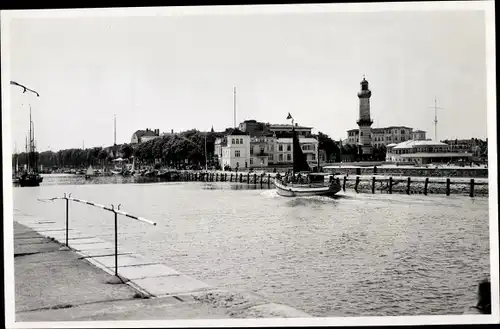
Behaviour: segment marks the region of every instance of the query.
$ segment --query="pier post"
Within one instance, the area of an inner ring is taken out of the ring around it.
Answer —
[[[218,173],[216,173],[215,176],[215,180],[217,183],[218,179]]]
[[[375,192],[375,188],[376,178],[374,177],[372,177],[372,194],[376,193]]]
[[[254,184],[257,184],[257,176],[255,172],[254,175]]]
[[[410,195],[408,194],[410,194],[411,178],[409,177],[408,177],[407,182],[406,194]]]
[[[470,197],[474,197],[474,179],[471,179],[470,182]]]
[[[427,195],[428,191],[428,187],[429,179],[427,176],[424,183],[424,195]]]
[[[355,187],[355,189],[354,187],[356,193],[358,193],[358,187],[360,180],[359,176],[356,176]]]
[[[230,182],[232,182],[233,178],[233,173],[231,173],[230,176]]]
[[[247,173],[247,184],[250,184],[250,173]]]
[[[114,211],[114,205],[112,208],[114,213],[114,216],[115,236],[115,276],[119,277],[118,276],[118,223],[117,219],[118,215],[116,211]]]
[[[69,231],[69,200],[68,198],[64,198],[66,199],[66,235],[65,237],[66,247],[70,248],[69,247],[68,241],[69,239],[68,235]]]
[[[243,180],[242,176],[243,178],[242,173],[240,173],[240,179],[239,180],[241,184],[243,181]]]
[[[446,183],[446,195],[449,196],[450,194],[450,178],[447,178]]]
[[[225,173],[224,178],[225,183],[227,180],[227,173]]]
[[[263,174],[265,173],[261,174],[260,181],[261,188],[263,184],[263,178],[265,174]]]
[[[390,176],[389,179],[389,194],[392,194],[393,180],[392,176]]]
[[[344,175],[343,182],[343,189],[344,193],[346,190],[346,185],[347,177],[348,176]]]
[[[271,177],[269,173],[268,175],[268,185],[270,185],[271,181]]]

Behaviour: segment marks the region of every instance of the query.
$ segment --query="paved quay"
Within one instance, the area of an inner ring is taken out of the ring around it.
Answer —
[[[124,251],[119,253],[119,265],[118,272],[125,284],[118,280],[114,275],[114,244],[92,237],[70,229],[69,242],[70,250],[57,241],[65,242],[65,230],[50,221],[26,215],[14,215],[15,298],[16,322],[41,321],[136,320],[205,319],[250,318],[275,317],[310,317],[308,314],[284,305],[272,303],[254,294],[243,292],[234,292],[218,289],[174,270],[163,264],[151,262],[132,252]]]

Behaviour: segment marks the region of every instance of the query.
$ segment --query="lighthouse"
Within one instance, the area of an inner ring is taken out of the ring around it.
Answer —
[[[360,84],[362,89],[358,92],[359,104],[359,118],[357,122],[359,129],[359,136],[358,149],[362,159],[367,159],[371,157],[372,153],[372,147],[371,126],[373,122],[370,117],[370,102],[371,92],[368,87],[368,82],[363,75],[363,79]]]

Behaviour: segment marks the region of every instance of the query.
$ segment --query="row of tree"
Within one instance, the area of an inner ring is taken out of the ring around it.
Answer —
[[[205,165],[205,139],[206,141],[206,151],[209,164],[215,162],[214,151],[216,138],[222,137],[224,133],[211,132],[207,133],[192,129],[176,134],[167,135],[139,144],[124,144],[103,148],[99,147],[84,149],[66,149],[55,152],[49,151],[38,153],[38,164],[46,167],[81,167],[103,165],[108,165],[114,159],[121,157],[127,159],[134,157],[137,163],[152,165],[159,161],[164,164],[176,165],[187,162],[192,164]],[[344,145],[340,146],[327,135],[319,132],[318,136],[319,148],[325,152],[328,162],[341,162],[341,154],[357,156],[359,152],[357,147],[353,145]],[[22,165],[27,162],[27,153],[14,154],[13,165],[17,162]],[[374,155],[378,156],[381,160],[385,159],[385,148],[375,150]]]

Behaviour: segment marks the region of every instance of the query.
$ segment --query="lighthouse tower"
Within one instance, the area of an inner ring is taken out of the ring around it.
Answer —
[[[372,154],[372,147],[371,126],[373,122],[370,117],[370,102],[371,92],[368,88],[368,81],[366,81],[364,75],[361,84],[361,89],[358,93],[359,103],[359,118],[357,122],[359,129],[359,141],[358,146],[360,150],[361,158],[366,159],[370,158]]]

